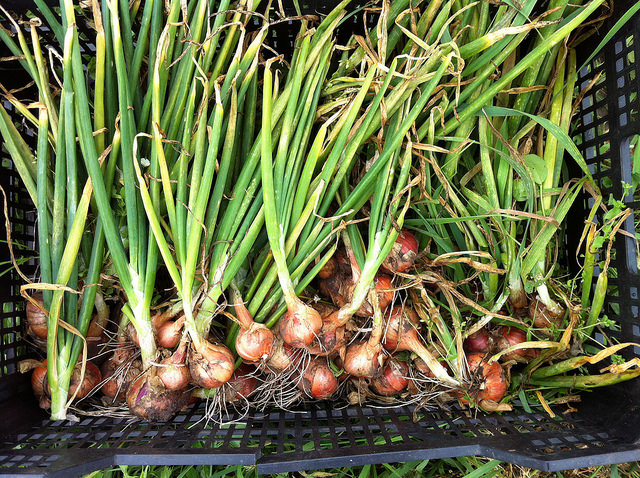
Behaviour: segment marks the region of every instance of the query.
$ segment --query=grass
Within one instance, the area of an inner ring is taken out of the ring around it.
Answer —
[[[440,477],[463,478],[616,478],[640,478],[640,464],[636,463],[586,468],[554,473],[543,472],[484,458],[464,457],[462,458],[418,461],[395,464],[369,465],[345,468],[273,474],[259,476],[278,478],[292,477],[309,478],[365,478],[369,477],[384,478],[417,477],[436,478]],[[131,478],[135,477],[148,478],[195,478],[204,477],[221,478],[225,477],[252,478],[257,476],[256,466],[122,466],[99,471],[86,475],[86,478]]]

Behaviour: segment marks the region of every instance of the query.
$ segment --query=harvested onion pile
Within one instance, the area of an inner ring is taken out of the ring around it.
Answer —
[[[37,0],[40,18],[17,18],[5,10],[0,38],[38,88],[37,112],[19,92],[4,91],[5,100],[39,133],[36,150],[30,150],[19,128],[0,105],[0,134],[38,211],[39,275],[22,289],[28,299],[25,338],[47,356],[20,367],[31,372],[34,394],[55,420],[96,406],[124,407],[145,420],[168,420],[195,400],[207,400],[210,417],[221,416],[229,408],[289,407],[302,400],[376,401],[437,407],[452,402],[498,412],[512,409],[516,398],[525,406],[545,406],[571,393],[635,378],[640,368],[618,353],[630,344],[596,343],[590,336],[608,323],[601,314],[607,289],[610,243],[629,213],[621,202],[610,201],[606,224],[598,227],[592,220],[603,199],[570,135],[576,95],[576,46],[593,32],[603,0],[580,2],[525,0],[518,8],[503,2],[383,1],[367,11],[378,18],[376,26],[339,46],[335,37],[353,8],[346,0],[325,16],[286,13],[255,0],[140,1],[92,0],[79,6],[68,0],[53,9]],[[596,199],[581,241],[584,269],[568,286],[566,271],[556,262],[571,206],[585,190]],[[269,32],[285,20],[298,29],[292,54],[279,55]],[[39,31],[42,21],[52,30],[54,55],[44,54]],[[79,49],[86,36],[85,22],[96,50]],[[580,177],[569,176],[571,161],[583,171]],[[582,365],[599,363],[600,372],[586,372]],[[591,287],[596,264],[601,274]]]

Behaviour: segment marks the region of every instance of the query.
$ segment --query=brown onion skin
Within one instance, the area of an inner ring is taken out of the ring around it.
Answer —
[[[298,385],[309,397],[319,400],[325,400],[330,398],[336,391],[338,387],[338,381],[328,365],[325,359],[319,358],[315,358],[303,372]]]
[[[492,347],[492,340],[488,332],[485,328],[482,328],[472,334],[465,339],[463,345],[464,350],[469,353],[478,352],[488,352]]]
[[[31,296],[34,301],[38,303],[40,307],[35,306],[31,301],[27,301],[26,308],[27,329],[27,333],[35,337],[42,339],[47,339],[47,320],[44,311],[43,293],[39,291]]]
[[[500,364],[495,362],[489,364],[485,359],[485,355],[481,353],[473,353],[467,355],[467,360],[470,372],[479,378],[480,385],[478,393],[471,395],[474,401],[479,402],[484,399],[499,402],[506,395],[508,387],[508,383],[504,372]],[[464,403],[468,403],[468,399],[463,396],[460,400]]]
[[[158,377],[148,371],[132,383],[127,392],[127,403],[131,412],[138,417],[151,421],[168,421],[179,411],[189,403],[191,395],[187,389],[177,390],[169,390],[165,388],[162,382]]]
[[[289,310],[279,319],[279,332],[284,342],[295,348],[305,348],[310,345],[317,336],[321,329],[323,324],[321,316],[316,310],[311,307],[305,305],[293,311]]]
[[[435,376],[431,370],[427,365],[421,358],[417,357],[413,360],[413,364],[420,374],[427,378],[434,378]]]
[[[185,317],[183,316],[174,321],[167,321],[158,326],[156,331],[157,343],[162,347],[169,349],[175,348],[179,343],[182,336]]]
[[[236,338],[235,347],[238,354],[245,362],[252,363],[256,363],[268,360],[272,352],[275,339],[273,332],[263,324],[259,323],[253,322],[249,328],[247,329],[241,327]]]
[[[202,342],[201,349],[197,350],[193,345],[190,347],[188,359],[189,369],[193,383],[203,388],[216,388],[229,380],[233,373],[235,361],[233,355],[229,349],[223,345],[219,344],[213,344],[205,340]]]
[[[87,350],[89,359],[98,365],[104,362],[105,356],[100,354],[104,351],[105,344],[109,341],[109,338],[104,327],[99,324],[97,315],[94,315],[91,321],[88,329],[86,338],[87,342]]]
[[[363,341],[352,343],[347,347],[343,365],[344,370],[351,375],[360,378],[371,378],[378,374],[382,368],[384,357],[380,343],[372,347],[367,339]]]
[[[137,332],[135,328],[131,322],[129,322],[126,327],[126,332],[127,336],[131,342],[135,343],[139,348],[140,345],[139,338]]]
[[[407,377],[409,373],[408,365],[404,362],[394,358],[387,361],[383,369],[382,374],[373,378],[370,385],[373,390],[378,394],[384,396],[392,396],[397,394],[404,390],[408,385],[408,381]]]
[[[416,260],[419,246],[416,238],[412,233],[407,230],[402,230],[399,235],[391,251],[384,261],[382,267],[387,271],[391,273],[402,273],[412,267]]]
[[[557,314],[547,308],[542,301],[540,301],[537,297],[529,302],[529,315],[535,327],[542,329],[548,329],[559,326],[562,320],[562,314]]]

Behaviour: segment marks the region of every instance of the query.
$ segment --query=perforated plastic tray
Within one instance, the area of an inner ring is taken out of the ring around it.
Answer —
[[[554,419],[545,412],[488,414],[460,410],[421,412],[416,423],[411,408],[337,407],[335,403],[314,405],[297,413],[274,410],[268,413],[253,413],[226,427],[201,422],[205,406],[197,404],[168,423],[128,422],[122,419],[98,417],[84,418],[79,422],[50,422],[31,395],[28,376],[17,374],[17,362],[30,356],[30,349],[21,339],[25,309],[19,293],[20,278],[8,272],[0,278],[0,475],[65,476],[76,475],[118,464],[257,464],[258,473],[267,473],[473,455],[481,455],[548,471],[640,460],[640,384],[637,380],[583,395],[576,412],[566,413],[567,407],[554,407]],[[579,87],[585,87],[599,72],[601,76],[594,88],[583,98],[574,135],[578,145],[605,195],[623,196],[622,180],[631,184],[631,138],[640,133],[639,100],[640,19],[638,15],[613,38],[606,48],[580,73]],[[636,247],[633,239],[619,236],[616,242],[610,284],[605,313],[620,324],[620,330],[607,333],[621,340],[640,343],[640,328]],[[34,248],[34,212],[5,151],[0,151],[0,184],[7,193],[13,240]],[[567,251],[574,251],[590,199],[586,198],[571,215],[576,227],[568,227]],[[1,80],[21,86],[18,72],[6,72],[7,63],[0,63]],[[286,46],[292,38],[286,27],[274,30],[272,40]],[[609,27],[631,3],[617,0]],[[330,2],[305,3],[306,12],[326,11]],[[640,212],[640,197],[624,197],[627,205]],[[594,40],[579,49],[584,61],[598,41]],[[6,244],[0,244],[0,263],[9,260]],[[624,226],[633,235],[638,211]],[[640,355],[639,347],[625,351],[627,358]],[[23,266],[27,273],[34,272],[35,261]],[[4,221],[0,221],[0,238],[4,238]],[[26,2],[12,0],[14,8]]]

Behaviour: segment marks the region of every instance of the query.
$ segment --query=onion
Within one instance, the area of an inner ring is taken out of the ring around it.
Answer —
[[[85,397],[94,389],[99,386],[102,380],[102,376],[99,368],[93,362],[86,362],[84,377],[81,382],[81,363],[77,363],[72,372],[67,396],[72,397],[77,389],[79,389],[74,399],[78,400]],[[45,394],[50,396],[50,389],[47,382],[45,385]]]
[[[47,382],[47,371],[46,360],[39,365],[33,368],[33,371],[31,377],[31,383],[34,394],[37,398],[42,397],[45,393],[45,386]]]
[[[35,337],[42,339],[47,339],[47,318],[44,309],[43,295],[41,291],[39,291],[30,296],[38,305],[33,304],[31,301],[27,301],[26,308],[27,333]]]
[[[157,375],[168,390],[180,390],[187,387],[191,377],[186,363],[187,341],[182,341],[179,347],[173,354],[162,361],[160,366],[156,372]]]
[[[293,347],[300,348],[304,348],[311,344],[318,335],[322,327],[323,323],[321,316],[316,310],[299,301],[295,308],[289,308],[279,320],[279,329],[280,335],[285,342]]]
[[[240,325],[240,329],[236,338],[235,345],[236,351],[243,360],[249,363],[254,363],[268,360],[269,356],[271,355],[275,338],[273,332],[263,324],[255,322],[241,300],[237,291],[234,298],[234,306]]]
[[[301,380],[298,383],[298,387],[306,393],[309,397],[320,400],[324,400],[329,398],[334,394],[338,387],[338,381],[328,365],[326,359],[318,358],[314,358],[302,374]]]
[[[497,334],[498,335],[497,346],[498,350],[502,351],[526,341],[526,333],[519,328],[504,326],[498,329]],[[501,356],[501,359],[508,361],[509,360],[513,360],[524,363],[528,362],[539,355],[539,350],[535,349],[520,349]]]
[[[492,347],[492,340],[488,332],[485,328],[481,328],[469,336],[464,340],[463,347],[465,351],[470,353],[475,352],[485,352],[489,351]]]
[[[380,344],[370,344],[369,340],[351,343],[347,348],[344,360],[344,370],[351,375],[362,378],[371,378],[380,372],[385,357]]]
[[[495,362],[489,364],[485,359],[483,353],[473,353],[466,356],[470,372],[474,375],[474,382],[471,386],[470,393],[474,401],[479,402],[484,399],[499,402],[506,395],[508,387],[508,383],[504,372],[500,364]],[[468,399],[462,396],[461,401],[468,404]]]
[[[169,390],[164,387],[163,383],[156,375],[149,371],[141,376],[131,384],[127,393],[127,403],[131,412],[138,417],[152,421],[168,421],[189,402],[191,394],[186,388],[181,390]]]
[[[545,304],[537,297],[529,302],[529,315],[535,327],[543,329],[548,329],[552,327],[556,327],[560,325],[564,311],[563,308],[560,312],[553,311],[545,306]]]
[[[409,368],[405,362],[392,358],[386,362],[381,375],[373,378],[370,385],[371,387],[377,394],[385,396],[391,396],[400,392],[406,388],[408,384],[408,378]]]
[[[169,349],[173,349],[179,344],[185,320],[185,316],[182,316],[174,321],[168,320],[158,326],[156,331],[157,343],[162,347]]]
[[[199,386],[205,388],[214,388],[218,387],[229,380],[233,373],[234,369],[234,359],[233,355],[229,349],[223,345],[219,344],[213,344],[206,340],[202,340],[198,350],[193,344],[190,348],[188,357],[189,369],[193,382]]]
[[[131,322],[128,322],[127,326],[126,327],[126,334],[129,340],[134,343],[139,347],[140,345],[139,337],[135,328]]]
[[[420,357],[430,369],[435,377],[444,382],[455,387],[459,385],[455,380],[451,378],[446,370],[420,340],[417,329],[419,325],[419,319],[415,311],[407,306],[401,307],[396,306],[392,310],[388,318],[384,343],[384,347],[391,352],[400,351],[411,351]]]
[[[277,371],[283,371],[288,369],[296,364],[295,355],[296,350],[284,342],[279,336],[275,336],[275,340],[273,345],[272,352],[267,363],[270,369]]]
[[[129,351],[119,352],[117,348],[113,356],[108,360],[102,364],[101,371],[103,378],[103,384],[101,388],[102,393],[109,398],[118,399],[124,399],[130,384],[140,376],[143,372],[142,362],[138,359],[132,360],[132,353]],[[128,360],[130,363],[126,364]]]
[[[333,355],[337,350],[344,346],[346,342],[346,333],[345,326],[338,321],[338,309],[330,305],[319,303],[316,306],[323,320],[323,325],[321,330],[316,339],[307,349],[312,355],[323,356]]]
[[[351,302],[353,296],[353,292],[357,284],[350,275],[344,275],[342,274],[319,282],[319,291],[324,295],[330,298],[337,307],[343,307]],[[385,289],[378,292],[378,298],[380,309],[383,311],[390,305],[393,300],[394,295],[392,282],[390,277],[385,275],[377,275],[374,281],[375,289]],[[369,317],[373,315],[373,308],[369,300],[365,300],[354,314],[360,317]]]
[[[105,324],[102,324],[99,316],[97,314],[93,316],[88,328],[86,337],[87,345],[87,354],[89,359],[96,362],[96,358],[100,357],[104,347],[109,340],[108,336],[105,329]],[[104,361],[104,357],[100,362]]]
[[[382,267],[391,273],[401,273],[412,267],[417,257],[419,244],[416,238],[411,232],[402,229],[391,251],[384,261]]]
[[[232,403],[246,400],[256,391],[258,384],[258,380],[255,375],[256,371],[255,367],[245,364],[241,364],[234,372],[224,388],[225,397],[225,401]]]
[[[433,378],[435,377],[432,371],[422,359],[418,357],[416,357],[413,361],[413,363],[417,371],[425,377],[428,378]]]

